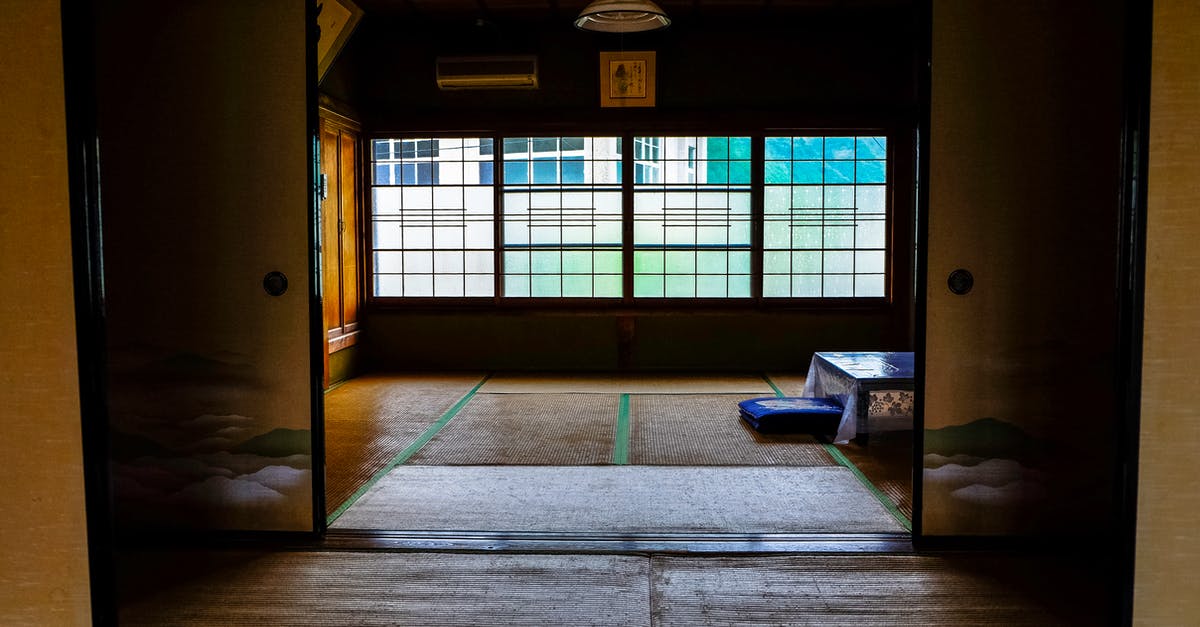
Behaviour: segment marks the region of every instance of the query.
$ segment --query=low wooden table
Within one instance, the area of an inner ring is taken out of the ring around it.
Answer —
[[[836,397],[844,406],[843,416],[834,442],[843,442],[868,433],[868,419],[872,414],[872,393],[876,393],[877,406],[882,407],[875,415],[906,417],[911,428],[911,399],[914,388],[914,354],[910,352],[818,352],[812,357],[804,389],[804,397]],[[893,403],[882,402],[888,393],[893,394]]]

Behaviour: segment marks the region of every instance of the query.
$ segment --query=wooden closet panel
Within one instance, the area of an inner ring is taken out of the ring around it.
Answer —
[[[321,267],[323,294],[323,317],[326,330],[340,329],[342,325],[341,313],[340,264],[338,225],[338,180],[339,132],[322,120],[320,132],[321,142],[321,171],[327,178],[327,195],[321,203]]]
[[[340,134],[340,175],[341,241],[342,323],[348,332],[356,328],[359,300],[358,247],[359,222],[358,217],[358,183],[357,134],[343,129]]]

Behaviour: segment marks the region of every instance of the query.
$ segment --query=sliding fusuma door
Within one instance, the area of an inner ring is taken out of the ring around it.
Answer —
[[[226,530],[313,531],[315,494],[320,492],[319,473],[314,472],[312,335],[310,325],[313,145],[309,101],[308,8],[303,0],[207,0],[200,2],[101,0],[95,2],[104,277],[112,480],[117,530]]]

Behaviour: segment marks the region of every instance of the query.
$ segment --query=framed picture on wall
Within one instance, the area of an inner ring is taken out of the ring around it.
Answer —
[[[318,67],[318,81],[323,80],[327,72],[363,16],[363,11],[350,0],[319,0],[317,21],[320,29],[320,35],[317,45]]]
[[[655,107],[656,71],[655,67],[656,53],[652,51],[629,51],[625,52],[600,52],[600,107]]]

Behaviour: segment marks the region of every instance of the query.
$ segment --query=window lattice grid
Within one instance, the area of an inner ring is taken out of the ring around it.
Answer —
[[[651,142],[641,138],[634,139],[658,147],[661,182],[643,181],[634,185],[634,295],[639,298],[746,298],[751,296],[752,225],[750,181],[750,139],[746,137],[660,137]]]
[[[854,137],[766,137],[765,142],[764,184],[763,296],[767,298],[810,297],[886,297],[887,190],[886,137],[858,136]]]
[[[427,139],[378,139],[372,141],[372,218],[373,294],[382,297],[489,297],[494,295],[494,194],[490,175],[491,157],[481,153],[481,140],[477,138],[431,138]],[[405,178],[405,168],[424,164],[435,176]]]
[[[503,211],[503,294],[508,297],[618,298],[622,297],[622,201],[620,163],[621,138],[609,137],[565,138],[531,138],[505,138],[503,145],[504,176]]]

